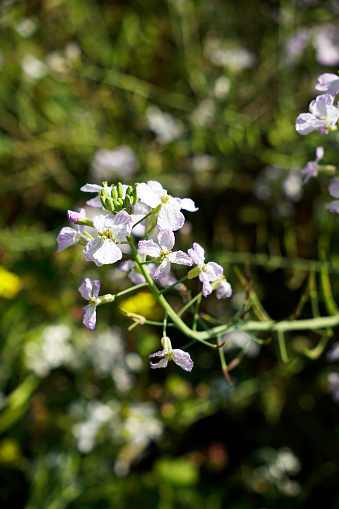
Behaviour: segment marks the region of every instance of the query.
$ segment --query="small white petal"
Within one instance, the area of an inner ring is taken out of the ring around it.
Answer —
[[[80,239],[81,237],[80,231],[74,229],[69,227],[65,227],[60,230],[60,231],[57,238],[58,246],[58,252],[60,252],[69,247],[76,244]]]
[[[153,275],[153,279],[160,279],[165,278],[168,274],[170,270],[171,266],[170,260],[167,258],[165,258],[158,267],[155,271]]]
[[[174,263],[188,266],[192,266],[193,262],[189,255],[180,250],[175,252],[169,253],[168,257],[171,262]]]
[[[104,239],[99,248],[92,254],[92,258],[96,265],[100,266],[104,264],[110,264],[114,263],[122,258],[122,253],[120,249],[112,240],[108,239]]]
[[[139,241],[138,246],[138,250],[141,255],[145,254],[154,258],[157,258],[159,255],[160,257],[161,249],[153,240],[147,240],[143,241]]]
[[[193,249],[188,249],[188,253],[193,262],[200,268],[202,268],[204,264],[205,256],[205,252],[203,248],[197,243],[193,243]]]
[[[199,210],[197,206],[196,208],[194,201],[192,199],[188,198],[183,198],[185,199],[181,199],[181,209],[183,209],[191,212],[195,212]]]
[[[175,243],[175,237],[173,231],[168,229],[164,229],[159,231],[158,236],[157,235],[158,242],[162,250],[167,251],[171,251]]]
[[[137,194],[140,201],[145,204],[152,208],[155,208],[161,203],[161,199],[157,196],[151,188],[151,187],[144,183],[140,183],[137,187]]]
[[[102,187],[102,186],[95,184],[86,184],[79,189],[83,192],[90,192],[94,193],[95,192],[99,193],[101,191]]]
[[[339,179],[337,178],[332,178],[329,185],[329,194],[335,198],[339,198]]]
[[[94,330],[96,323],[96,306],[92,304],[89,304],[83,308],[83,324],[90,330]]]
[[[93,287],[91,279],[87,278],[83,281],[83,282],[79,288],[79,291],[81,295],[84,299],[89,300],[92,298]]]

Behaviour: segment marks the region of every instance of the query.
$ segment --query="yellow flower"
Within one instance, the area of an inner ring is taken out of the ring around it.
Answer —
[[[19,277],[15,274],[8,271],[4,268],[0,266],[0,298],[13,299],[17,294],[20,290],[22,285]]]
[[[145,292],[140,292],[127,299],[122,302],[120,307],[124,312],[137,314],[142,316],[150,320],[155,320],[159,319],[162,315],[161,310],[157,306],[157,302],[155,298],[151,293]]]

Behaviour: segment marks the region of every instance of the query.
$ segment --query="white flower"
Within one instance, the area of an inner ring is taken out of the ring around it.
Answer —
[[[321,134],[325,135],[329,133],[329,130],[335,130],[338,117],[338,111],[337,107],[333,106],[334,98],[331,94],[324,94],[323,95],[317,96],[315,100],[311,101],[309,108],[310,113],[302,113],[297,118],[295,127],[297,132],[302,135],[307,135],[313,131],[317,131]]]
[[[143,183],[139,184],[137,190],[139,200],[153,209],[159,209],[157,222],[159,229],[168,229],[172,231],[176,231],[182,227],[185,221],[185,217],[180,210],[183,209],[192,212],[199,210],[191,199],[187,198],[182,199],[178,198],[174,198],[168,194],[161,184],[156,181],[148,181],[147,184]]]
[[[134,175],[137,164],[136,158],[131,148],[127,146],[117,146],[114,150],[100,149],[95,153],[91,164],[93,171],[92,173],[100,180],[110,179],[112,177],[120,176],[128,179]]]
[[[81,240],[85,240],[87,242],[88,239],[83,235],[84,229],[85,227],[81,225],[75,225],[75,228],[67,227],[62,228],[58,235],[57,239],[58,245],[58,253],[69,247],[76,244]],[[86,217],[85,210],[83,209],[78,209],[78,212],[68,211],[68,219],[73,222],[74,221]]]
[[[96,216],[93,220],[93,227],[98,231],[98,236],[88,242],[83,251],[86,261],[93,261],[98,266],[114,263],[122,258],[122,252],[116,243],[124,240],[126,236],[130,235],[133,224],[133,218],[125,211],[121,211],[115,215],[102,215]]]
[[[188,253],[193,262],[198,266],[198,270],[195,268],[190,271],[187,278],[191,279],[198,276],[203,285],[203,296],[205,297],[209,295],[212,291],[212,287],[210,283],[219,280],[223,275],[223,268],[218,264],[214,262],[209,262],[206,264],[204,263],[205,257],[205,252],[203,248],[197,243],[193,243],[193,249],[189,249]]]
[[[193,263],[189,256],[181,250],[172,253],[172,248],[174,247],[175,241],[174,233],[170,230],[160,230],[160,231],[157,237],[159,245],[152,240],[139,241],[138,250],[141,255],[145,254],[154,258],[156,262],[160,262],[160,264],[153,274],[153,279],[165,278],[168,274],[171,267],[171,263],[175,263],[185,265],[190,267]]]
[[[167,367],[169,360],[172,360],[183,369],[186,371],[191,371],[194,364],[189,354],[181,349],[172,349],[171,341],[169,337],[162,337],[161,342],[164,350],[149,355],[149,358],[158,357],[161,359],[158,363],[150,363],[151,368],[163,368]]]
[[[88,278],[86,278],[79,288],[79,291],[82,297],[86,299],[90,303],[83,308],[83,322],[86,327],[90,330],[94,330],[96,323],[96,306],[100,301],[98,297],[100,289],[100,280],[94,280],[92,285],[92,281]]]
[[[150,130],[154,132],[156,136],[156,140],[161,144],[166,144],[171,142],[181,137],[185,129],[183,124],[178,120],[168,113],[165,113],[155,106],[151,106],[147,109],[146,114],[147,122]]]

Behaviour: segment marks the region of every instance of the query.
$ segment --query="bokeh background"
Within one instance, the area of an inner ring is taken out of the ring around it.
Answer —
[[[336,73],[339,63],[338,0],[254,0],[246,3],[227,0],[2,0],[0,7],[0,331],[0,506],[33,509],[92,509],[152,507],[162,509],[207,508],[217,509],[304,508],[314,505],[335,509],[339,507],[338,332],[327,331],[329,342],[321,353],[321,336],[303,330],[286,338],[290,365],[282,364],[275,336],[266,335],[266,344],[261,346],[246,335],[229,336],[225,354],[230,362],[238,354],[243,360],[232,373],[234,388],[222,376],[218,355],[195,344],[189,349],[196,367],[188,374],[173,364],[165,370],[150,371],[148,355],[159,349],[160,330],[147,326],[128,329],[130,322],[120,309],[159,319],[162,313],[148,292],[99,309],[96,332],[89,332],[82,324],[83,301],[77,290],[85,277],[100,278],[104,294],[128,287],[129,281],[114,267],[98,268],[84,261],[80,247],[57,253],[56,237],[61,227],[67,226],[66,209],[75,210],[89,198],[79,191],[85,183],[158,180],[174,196],[194,198],[200,212],[189,214],[180,240],[187,249],[195,240],[207,248],[209,258],[222,264],[233,287],[233,298],[220,302],[211,297],[204,302],[204,311],[228,321],[245,300],[241,274],[248,277],[266,311],[275,321],[293,316],[313,317],[307,291],[319,296],[320,314],[337,313],[339,228],[338,218],[324,208],[329,199],[326,174],[301,186],[301,170],[321,143],[325,149],[324,164],[337,164],[337,135],[299,137],[294,130],[295,119],[315,96],[316,77],[323,72]],[[185,345],[185,338],[173,332],[174,346]],[[314,359],[301,353],[304,347],[311,349]]]

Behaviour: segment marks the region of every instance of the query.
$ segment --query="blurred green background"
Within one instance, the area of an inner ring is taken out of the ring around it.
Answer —
[[[147,296],[99,309],[97,330],[91,334],[82,324],[82,299],[77,290],[85,277],[101,278],[103,294],[126,287],[126,281],[113,266],[99,269],[85,261],[78,247],[57,253],[56,235],[67,224],[66,209],[76,210],[88,197],[79,191],[85,183],[158,180],[174,196],[193,198],[200,210],[189,215],[181,240],[189,248],[194,240],[207,247],[209,258],[222,264],[235,292],[229,302],[206,300],[204,309],[227,321],[243,302],[245,291],[234,267],[247,272],[266,310],[276,320],[293,316],[302,295],[306,295],[309,271],[315,276],[312,289],[319,292],[321,314],[331,312],[321,296],[318,258],[327,259],[333,293],[332,312],[339,297],[338,273],[338,219],[326,211],[328,177],[322,176],[302,188],[300,171],[321,143],[325,148],[325,164],[337,163],[337,136],[298,136],[293,128],[297,114],[307,111],[319,73],[337,71],[339,62],[338,0],[316,1],[255,0],[245,3],[223,0],[2,0],[0,7],[0,304],[0,506],[32,509],[185,508],[237,509],[306,508],[310,504],[338,509],[339,442],[336,331],[322,356],[312,360],[300,353],[301,347],[315,347],[320,339],[314,332],[287,336],[290,365],[281,364],[275,338],[261,349],[246,338],[233,338],[236,349],[225,354],[230,361],[240,351],[244,359],[232,374],[236,386],[231,387],[223,377],[217,355],[194,345],[190,351],[196,365],[190,375],[172,364],[165,370],[150,371],[147,355],[159,349],[160,330],[144,327],[127,330],[130,323],[118,307],[158,318],[162,313]],[[312,309],[307,302],[300,316],[312,317]],[[184,345],[185,339],[173,333],[174,345]]]

